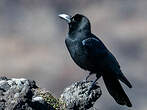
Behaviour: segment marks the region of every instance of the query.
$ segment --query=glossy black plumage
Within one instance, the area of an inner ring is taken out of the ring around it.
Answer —
[[[126,84],[130,89],[132,87],[130,83],[121,71],[120,66],[118,62],[114,56],[112,54],[106,47],[100,39],[93,34],[91,32],[91,28],[90,23],[87,17],[84,16],[79,14],[76,14],[76,15],[72,17],[67,17],[71,19],[69,21],[69,31],[67,36],[65,40],[66,45],[71,56],[75,63],[80,67],[85,70],[91,71],[89,72],[91,73],[95,73],[98,78],[101,76],[102,76],[108,91],[118,104],[123,105],[127,105],[125,106],[131,107],[132,105],[128,97],[124,91],[119,81],[119,80]]]

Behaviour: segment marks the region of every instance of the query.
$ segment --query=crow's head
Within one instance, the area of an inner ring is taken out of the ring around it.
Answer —
[[[72,17],[70,15],[64,14],[60,14],[59,17],[67,21],[69,25],[69,31],[72,31],[70,32],[75,31],[82,31],[87,30],[85,31],[90,31],[90,23],[87,17],[84,16],[80,14],[77,14]]]

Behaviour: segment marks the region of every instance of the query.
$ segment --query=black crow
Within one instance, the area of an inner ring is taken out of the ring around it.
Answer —
[[[66,20],[68,23],[69,27],[69,31],[67,36],[65,40],[66,45],[69,52],[72,58],[76,64],[80,67],[85,70],[90,71],[89,75],[86,77],[86,81],[90,75],[94,73],[95,73],[97,78],[93,82],[89,91],[92,89],[95,84],[96,81],[102,76],[107,89],[110,94],[115,100],[118,104],[123,105],[125,105],[129,107],[132,107],[132,105],[128,97],[124,91],[119,81],[120,80],[130,88],[132,88],[131,84],[130,83],[121,71],[120,66],[118,62],[111,52],[109,51],[100,39],[93,34],[91,32],[91,27],[90,22],[87,17],[83,16],[85,15],[77,14],[72,17],[66,14],[60,14],[59,17]]]

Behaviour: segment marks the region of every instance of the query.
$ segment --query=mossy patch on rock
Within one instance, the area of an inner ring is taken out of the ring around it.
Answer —
[[[59,101],[61,100],[52,95],[49,91],[43,90],[39,88],[38,89],[37,91],[36,91],[38,95],[42,97],[44,100],[45,101],[49,104],[54,108],[57,110],[65,110],[64,104],[65,105],[62,101]]]

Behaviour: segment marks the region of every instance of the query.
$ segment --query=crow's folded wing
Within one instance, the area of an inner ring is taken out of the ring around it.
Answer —
[[[129,88],[133,88],[132,87],[130,83],[127,79],[123,74],[120,69],[120,66],[118,62],[111,52],[109,51],[101,41],[101,40],[98,39],[93,37],[89,37],[91,38],[88,38],[82,41],[83,46],[87,49],[88,53],[88,54],[92,60],[95,65],[96,63],[98,67],[102,68],[102,70],[106,70],[114,74],[116,77],[117,78],[127,85]]]
[[[102,42],[98,39],[91,37],[90,38],[84,39],[82,42],[83,46],[87,49],[89,55],[92,56],[104,56],[108,55],[108,50]]]

